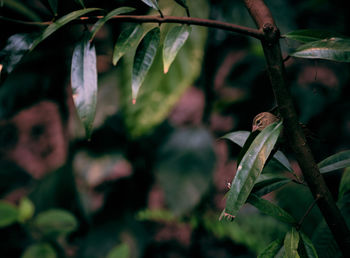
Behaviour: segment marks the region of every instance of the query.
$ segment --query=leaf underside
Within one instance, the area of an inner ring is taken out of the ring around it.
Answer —
[[[160,39],[160,29],[157,27],[155,27],[144,36],[137,49],[135,54],[133,67],[132,74],[132,95],[133,101],[135,101],[139,90],[153,62],[156,55]]]
[[[91,133],[95,114],[96,110],[97,94],[97,79],[96,56],[96,51],[94,46],[89,41],[86,36],[84,39],[77,44],[73,52],[71,71],[71,82],[73,93],[73,98],[79,117],[83,124],[86,132],[87,137],[90,138]]]
[[[333,155],[325,159],[319,163],[318,162],[318,166],[319,168],[321,173],[325,173],[340,169],[345,168],[350,166],[350,152],[348,149],[347,151],[343,151]]]
[[[171,29],[166,36],[163,47],[163,57],[164,69],[164,73],[168,72],[170,66],[174,60],[177,54],[186,41],[189,36],[191,32],[191,27],[186,25],[181,25],[183,26],[176,26]]]
[[[328,38],[330,39],[325,39],[304,44],[298,48],[292,53],[290,55],[295,57],[313,59],[322,59],[341,62],[350,62],[350,39],[338,38]]]
[[[117,65],[117,63],[124,54],[135,46],[139,41],[143,33],[143,29],[141,25],[137,24],[132,24],[132,25],[124,29],[120,34],[115,45],[113,53],[113,65]]]
[[[330,38],[339,37],[343,37],[342,35],[336,32],[332,31],[313,29],[302,29],[300,30],[292,31],[283,35],[285,37],[294,40],[304,43],[306,43],[325,39]]]

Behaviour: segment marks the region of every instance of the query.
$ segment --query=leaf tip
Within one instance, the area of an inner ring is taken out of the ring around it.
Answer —
[[[113,56],[112,63],[114,66],[118,66],[117,65],[120,59],[120,56],[115,56],[114,58]]]
[[[224,210],[223,211],[220,216],[219,218],[219,222],[220,221],[225,218],[226,219],[230,221],[231,223],[235,218],[236,217],[228,213]]]
[[[92,131],[90,130],[85,130],[85,135],[88,142],[91,142]]]

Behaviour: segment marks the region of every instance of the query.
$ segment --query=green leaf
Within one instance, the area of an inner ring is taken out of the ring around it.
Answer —
[[[0,201],[0,228],[8,226],[16,222],[17,222],[19,214],[18,208],[13,205],[9,203],[4,201]]]
[[[56,21],[48,26],[43,32],[40,37],[37,38],[31,47],[31,51],[32,50],[41,42],[59,29],[63,26],[70,22],[87,13],[95,11],[100,10],[99,8],[86,8],[88,9],[83,9],[75,11],[72,12],[60,18]]]
[[[97,94],[97,78],[96,55],[96,51],[94,46],[85,36],[76,46],[73,52],[72,60],[71,73],[71,82],[73,93],[73,99],[79,116],[85,128],[87,138],[90,138],[93,126],[93,123],[96,110]]]
[[[132,93],[133,103],[135,103],[136,99],[139,89],[143,82],[153,62],[156,55],[160,39],[160,31],[159,27],[155,27],[146,34],[140,43],[137,49],[135,54],[132,75]]]
[[[106,258],[129,258],[130,256],[130,250],[129,246],[125,243],[123,243],[113,248],[108,254]]]
[[[25,16],[31,20],[34,21],[41,21],[40,16],[36,13],[34,12],[20,1],[12,0],[3,0],[2,3],[2,4],[18,13],[19,13]]]
[[[290,224],[295,224],[296,222],[292,215],[291,215],[283,209],[275,204],[272,203],[264,199],[260,198],[254,194],[250,194],[247,201],[262,212],[275,218],[280,221]]]
[[[105,16],[97,21],[94,25],[91,30],[91,36],[90,40],[92,40],[95,36],[99,29],[109,20],[115,16],[125,13],[127,13],[131,12],[135,10],[135,8],[127,7],[122,7],[115,9],[110,12]]]
[[[31,200],[25,197],[21,199],[18,209],[19,209],[19,214],[18,221],[23,223],[24,222],[25,222],[33,217],[34,213],[35,210],[34,205]]]
[[[188,7],[186,3],[186,0],[176,0],[174,1],[178,3],[178,4],[186,9],[188,9]]]
[[[191,27],[187,25],[184,25],[180,26],[176,26],[174,27],[168,32],[164,41],[163,49],[163,53],[164,73],[166,74],[168,71],[170,66],[174,60],[177,54],[184,44],[189,36],[191,32]]]
[[[278,123],[279,124],[274,123],[265,128],[254,140],[247,152],[244,156],[238,167],[236,175],[231,185],[226,204],[225,213],[230,216],[235,217],[240,209],[246,201],[257,179],[261,173],[263,169],[264,165],[274,146],[278,138],[282,128],[282,122]]]
[[[241,147],[243,147],[246,141],[251,133],[252,132],[246,131],[235,131],[237,132],[232,132],[225,135],[221,137],[221,138],[230,140],[235,143]]]
[[[6,45],[4,49],[0,51],[0,62],[3,66],[2,70],[9,74],[10,73],[11,73],[17,64],[21,61],[25,54],[29,51],[33,44],[38,34],[34,33],[24,33],[22,34],[15,34],[8,38]]]
[[[265,195],[275,190],[276,190],[290,182],[291,182],[291,179],[285,177],[277,176],[273,174],[261,174],[256,182],[252,191],[255,195],[260,197]]]
[[[24,252],[21,257],[22,258],[56,258],[57,256],[55,250],[49,244],[45,243],[41,243],[39,244],[35,244],[28,247]]]
[[[81,7],[85,8],[85,5],[83,0],[75,0],[75,2],[77,2]]]
[[[296,258],[300,257],[297,250],[298,250],[299,240],[299,233],[293,226],[292,228],[286,235],[284,241],[285,257],[288,258]]]
[[[277,151],[273,157],[276,160],[288,171],[293,173],[293,170],[290,163],[289,162],[289,161],[285,155],[281,151]]]
[[[333,61],[346,62],[350,62],[350,39],[338,38],[331,38],[322,40],[310,42],[303,45],[298,48],[292,53],[290,55],[295,57],[313,59],[324,59]]]
[[[319,163],[318,162],[318,166],[319,168],[321,173],[325,173],[340,169],[342,169],[350,166],[350,152],[349,150],[347,151],[343,151],[333,155],[325,159]]]
[[[250,146],[260,132],[258,131],[254,131],[249,134],[249,136],[242,147],[242,148],[239,153],[237,157],[237,167],[238,167],[241,161],[248,150]]]
[[[57,209],[53,209],[41,213],[37,215],[34,221],[34,225],[43,235],[55,238],[62,235],[66,235],[76,230],[78,225],[76,218],[69,212],[62,210]]]
[[[158,11],[160,10],[158,3],[158,1],[156,0],[140,0],[152,8]]]
[[[246,131],[237,131],[235,132],[229,133],[221,137],[222,138],[227,139],[235,143],[241,147],[243,147],[245,143],[249,137],[251,133],[252,132]],[[277,151],[274,156],[273,158],[277,160],[284,168],[291,172],[293,171],[289,162],[285,155],[280,151]]]
[[[258,258],[272,258],[276,257],[277,254],[283,245],[283,238],[279,238],[269,244],[258,256]]]
[[[142,221],[146,221],[165,222],[163,221],[169,222],[176,221],[176,219],[173,213],[170,211],[162,209],[145,209],[147,210],[142,210],[137,213],[137,219]]]
[[[249,211],[243,215],[245,216],[238,216],[234,223],[225,220],[219,221],[215,213],[210,212],[211,215],[205,214],[200,218],[201,224],[208,232],[212,232],[216,239],[232,239],[235,243],[244,245],[256,253],[260,253],[273,241],[277,238],[284,237],[285,233],[289,228],[287,224],[280,222],[269,216],[259,213]]]
[[[162,122],[166,119],[171,111],[185,91],[194,84],[202,69],[206,38],[208,29],[204,27],[197,26],[192,28],[191,34],[174,61],[168,73],[164,75],[159,71],[163,71],[162,51],[158,51],[151,69],[144,82],[145,87],[138,93],[136,105],[130,105],[131,93],[130,84],[133,60],[136,47],[124,55],[123,59],[123,63],[120,63],[117,70],[119,87],[122,91],[119,100],[125,123],[130,137],[135,138],[143,136],[150,133]],[[193,10],[193,16],[204,18],[208,17],[209,10],[208,1],[204,0],[191,0],[188,4]],[[167,7],[164,11],[166,15],[177,16],[181,16],[183,12],[182,8],[177,8],[177,4],[172,0],[162,0],[162,4]],[[161,31],[164,35],[174,25],[170,24],[162,24]],[[151,26],[145,23],[143,27],[149,28]],[[202,8],[194,8],[199,6]]]
[[[304,29],[300,30],[295,30],[283,35],[283,37],[285,37],[294,40],[304,43],[305,43],[322,40],[327,38],[338,37],[342,37],[342,35],[333,31],[320,30],[314,29]]]
[[[57,3],[57,0],[48,0],[48,2],[52,11],[53,11],[53,13],[56,17],[57,13],[57,5],[58,7]]]
[[[350,191],[350,168],[347,168],[344,172],[341,179],[339,189],[339,193],[338,200],[342,199],[346,192]]]
[[[137,24],[133,24],[122,31],[119,36],[115,45],[113,53],[113,65],[116,65],[119,60],[124,54],[135,46],[139,41],[143,33],[143,29],[141,25]]]
[[[334,238],[328,226],[324,220],[322,220],[319,224],[314,231],[312,236],[312,240],[317,251],[317,253],[322,254],[322,257],[329,257],[339,258],[343,257],[337,243]]]
[[[301,239],[303,244],[304,244],[307,256],[307,257],[312,258],[318,258],[318,255],[314,246],[312,242],[309,237],[305,234],[301,232],[300,233]]]

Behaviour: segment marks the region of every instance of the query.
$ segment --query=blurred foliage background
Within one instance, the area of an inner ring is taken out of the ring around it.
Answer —
[[[80,24],[68,24],[46,40],[24,58],[20,66],[1,82],[0,91],[0,198],[17,205],[27,196],[36,210],[26,224],[16,223],[0,229],[0,257],[20,257],[34,243],[45,249],[45,243],[50,243],[58,257],[147,257],[253,257],[273,240],[286,234],[287,226],[270,217],[260,214],[253,206],[246,205],[234,223],[217,220],[225,204],[224,196],[235,173],[239,147],[220,139],[224,134],[236,130],[250,130],[253,117],[258,113],[273,108],[275,104],[265,69],[265,61],[259,41],[224,31],[193,26],[191,35],[166,76],[162,72],[162,61],[159,53],[140,91],[136,104],[132,106],[130,80],[132,58],[135,50],[123,58],[115,68],[112,64],[112,51],[116,39],[125,24],[109,21],[96,36],[98,79],[98,93],[97,110],[91,141],[87,141],[73,105],[69,73],[73,47],[82,35],[85,28]],[[349,64],[289,58],[285,63],[290,86],[300,118],[317,137],[311,144],[317,162],[350,146]],[[313,0],[303,1],[266,1],[273,14],[282,34],[298,29],[324,29],[350,36],[350,19],[344,1]],[[253,23],[241,1],[215,0],[194,0],[188,2],[192,16],[219,20],[254,27]],[[23,21],[51,21],[53,16],[48,1],[30,0],[20,1],[1,0],[0,16]],[[297,218],[301,217],[311,202],[311,195],[304,186],[289,184],[266,198],[278,203]],[[40,214],[51,209],[64,209],[69,215],[56,215],[69,227],[63,237],[39,231],[42,221]],[[39,27],[0,19],[0,50],[5,47],[7,39],[13,34],[35,32]],[[121,6],[134,6],[139,14],[154,13],[141,1],[91,1],[85,1],[85,7],[99,7],[108,11]],[[311,237],[322,220],[316,206],[303,225],[303,230]],[[185,16],[185,10],[170,0],[160,0],[159,5],[166,15]],[[79,1],[60,1],[57,10],[58,17],[80,8]],[[336,197],[341,172],[324,177]],[[281,43],[285,57],[296,44],[282,38]],[[297,165],[287,150],[293,168],[298,171]],[[174,25],[162,24],[163,32]],[[145,24],[145,29],[154,25]]]

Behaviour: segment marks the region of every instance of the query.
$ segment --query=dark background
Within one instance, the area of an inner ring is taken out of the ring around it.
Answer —
[[[123,25],[110,21],[98,34],[95,40],[98,58],[99,86],[98,108],[91,141],[86,140],[72,101],[69,76],[72,51],[76,42],[80,39],[85,28],[80,24],[69,24],[56,32],[25,57],[19,66],[10,74],[1,73],[0,98],[0,198],[16,203],[22,196],[28,196],[35,204],[36,214],[54,207],[69,210],[79,221],[79,229],[69,236],[59,253],[63,257],[104,257],[117,243],[127,243],[133,257],[253,257],[269,243],[286,232],[286,225],[261,214],[247,204],[234,223],[219,222],[218,218],[224,206],[224,196],[234,175],[239,147],[218,138],[229,132],[250,129],[254,115],[275,107],[272,91],[267,77],[262,50],[257,40],[220,30],[193,27],[192,42],[185,45],[172,67],[174,75],[164,76],[158,64],[153,65],[149,79],[143,85],[136,106],[131,104],[129,76],[131,55],[124,58],[116,68],[111,64],[113,47]],[[316,137],[310,141],[317,162],[333,154],[349,148],[350,140],[349,64],[289,58],[285,63],[290,87],[300,119]],[[299,29],[324,29],[350,36],[350,18],[344,1],[311,0],[307,1],[279,1],[267,1],[282,34]],[[189,3],[192,16],[214,19],[255,27],[241,1],[214,1],[196,0]],[[30,231],[19,224],[0,230],[0,257],[18,257],[28,245],[37,241]],[[268,196],[299,219],[312,201],[308,189],[290,184]],[[47,22],[53,18],[47,1],[28,0],[20,2],[36,15],[5,5],[0,8],[0,16],[27,21],[34,19]],[[9,37],[14,34],[39,32],[40,27],[0,20],[0,49],[4,48]],[[100,7],[108,11],[121,6],[134,6],[137,14],[148,14],[149,8],[140,1],[86,1],[86,7]],[[311,237],[322,217],[315,207],[302,228]],[[58,1],[58,17],[81,7],[74,1]],[[336,198],[340,173],[324,176]],[[294,42],[282,38],[281,43],[284,56],[298,45]],[[285,151],[296,173],[301,173],[287,147]],[[166,14],[171,1],[159,0],[160,5]],[[167,215],[156,216],[151,212],[159,209],[168,211]],[[186,15],[181,8],[173,6],[177,15]],[[187,63],[188,70],[180,70]]]

